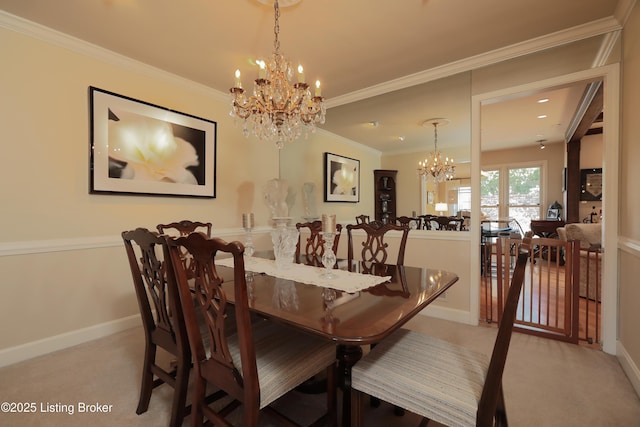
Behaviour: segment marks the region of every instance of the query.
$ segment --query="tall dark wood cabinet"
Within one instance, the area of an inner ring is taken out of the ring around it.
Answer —
[[[396,209],[396,182],[397,170],[374,170],[375,208],[375,220],[385,223],[389,222],[389,220],[397,216]]]

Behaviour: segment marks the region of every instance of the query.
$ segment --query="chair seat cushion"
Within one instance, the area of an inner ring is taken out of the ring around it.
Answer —
[[[489,363],[487,356],[448,342],[418,332],[400,329],[377,345],[352,368],[352,388],[448,426],[475,426],[478,404],[482,391]]]
[[[262,320],[252,323],[252,329],[255,346],[258,377],[260,388],[260,408],[267,406],[286,393],[329,366],[336,362],[336,347],[334,342],[270,321]],[[229,337],[229,349],[236,367],[241,370],[241,361],[237,334]]]

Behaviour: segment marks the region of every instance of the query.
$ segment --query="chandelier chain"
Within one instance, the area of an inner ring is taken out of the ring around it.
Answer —
[[[280,47],[279,34],[280,28],[279,23],[280,11],[279,7],[278,0],[275,0],[274,5],[275,22],[274,25],[274,49],[276,56],[279,52]]]
[[[438,123],[436,122],[433,123],[434,129],[434,141],[435,151],[438,152],[438,134],[437,127]]]

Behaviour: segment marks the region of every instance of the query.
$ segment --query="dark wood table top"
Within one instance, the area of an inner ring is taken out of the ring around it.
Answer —
[[[262,274],[248,273],[249,304],[251,309],[260,315],[333,340],[339,344],[350,345],[372,344],[378,342],[401,326],[432,302],[459,279],[454,273],[433,269],[391,265],[386,265],[379,275],[392,276],[391,281],[353,294]],[[230,301],[233,302],[232,280],[223,285]],[[231,268],[217,267],[224,277],[230,277]]]

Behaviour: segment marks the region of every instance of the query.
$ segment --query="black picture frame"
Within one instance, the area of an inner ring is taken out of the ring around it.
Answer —
[[[90,194],[106,194],[216,198],[216,146],[217,122],[180,112],[105,90],[89,86],[90,108]]]
[[[602,180],[602,168],[592,168],[590,169],[581,169],[581,184],[580,201],[601,201],[603,189]]]
[[[326,152],[324,158],[324,202],[350,202],[354,203],[359,202],[360,186],[360,161],[355,159],[335,154]]]

